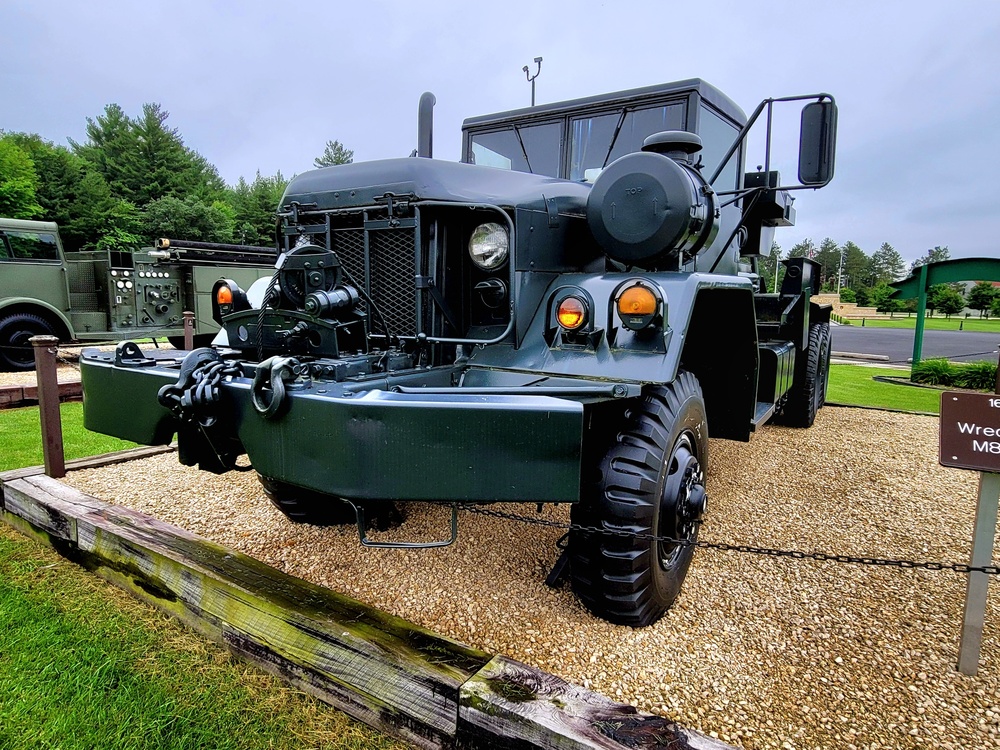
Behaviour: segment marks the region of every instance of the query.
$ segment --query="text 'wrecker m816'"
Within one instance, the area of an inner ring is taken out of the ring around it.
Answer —
[[[707,505],[704,476],[709,436],[743,440],[768,419],[808,428],[824,403],[830,350],[829,308],[809,302],[819,284],[817,264],[808,259],[788,260],[781,289],[769,294],[758,272],[759,257],[770,251],[774,228],[794,223],[791,191],[823,187],[832,179],[837,109],[827,93],[765,100],[749,119],[729,98],[702,80],[687,81],[469,119],[464,123],[462,164],[430,159],[432,95],[422,97],[418,150],[410,157],[322,168],[294,177],[279,205],[278,258],[273,276],[245,290],[228,278],[214,285],[215,316],[223,329],[215,344],[177,359],[151,358],[127,343],[113,353],[86,352],[82,364],[87,428],[148,444],[166,443],[178,435],[180,461],[222,474],[246,453],[269,498],[292,520],[324,524],[356,520],[366,545],[368,523],[398,520],[394,500],[451,503],[453,542],[460,504],[504,502],[571,503],[573,523],[567,551],[573,588],[590,610],[614,622],[642,626],[656,621],[677,597]],[[798,180],[786,185],[771,168],[771,109],[802,104]],[[747,134],[762,113],[766,153],[762,170],[745,173]]]

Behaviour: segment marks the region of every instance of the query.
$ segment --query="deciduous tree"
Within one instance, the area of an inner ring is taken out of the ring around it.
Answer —
[[[29,219],[38,217],[44,212],[36,197],[38,179],[33,162],[27,152],[9,137],[0,138],[0,215],[8,218]]]
[[[993,301],[1000,296],[1000,290],[988,281],[980,281],[970,291],[968,295],[968,306],[973,309],[980,311],[980,317],[983,317],[984,313],[991,308]]]

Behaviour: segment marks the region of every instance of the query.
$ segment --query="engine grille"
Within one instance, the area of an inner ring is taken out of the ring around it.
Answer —
[[[336,252],[342,264],[356,283],[364,288],[385,320],[390,333],[394,335],[413,336],[418,332],[416,311],[417,297],[416,280],[416,228],[412,226],[365,228],[363,218],[359,215],[351,216],[354,226],[334,227],[329,230],[330,247]],[[372,314],[370,319],[374,332],[385,333],[378,315]],[[366,303],[362,302],[361,309],[371,314]]]

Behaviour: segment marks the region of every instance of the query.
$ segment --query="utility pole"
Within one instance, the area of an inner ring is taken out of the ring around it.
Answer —
[[[526,75],[527,79],[531,84],[531,106],[535,107],[535,79],[539,76],[542,60],[543,58],[539,56],[533,59],[537,66],[537,70],[533,76],[529,73],[529,68],[526,64],[523,68],[523,71]]]

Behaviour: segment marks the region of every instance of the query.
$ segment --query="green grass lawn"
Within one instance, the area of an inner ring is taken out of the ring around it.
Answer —
[[[279,680],[242,662],[139,601],[0,523],[0,749],[31,750],[38,748],[124,750],[139,748],[175,749],[400,748],[405,746],[282,684]]]
[[[909,377],[909,371],[859,365],[831,364],[827,400],[836,403],[911,411],[939,413],[940,391],[933,389],[879,382],[872,379],[877,375]]]
[[[1000,319],[990,319],[968,318],[953,316],[949,319],[938,317],[925,319],[925,330],[939,330],[956,331],[961,330],[975,332],[1000,333]],[[895,317],[891,319],[865,319],[864,327],[872,327],[907,329],[914,330],[917,318],[913,317]],[[858,327],[862,325],[861,320],[851,320],[849,324]]]
[[[3,750],[177,748],[403,748],[402,744],[349,719],[346,715],[281,684],[279,680],[239,660],[165,616],[0,522],[0,746]],[[42,464],[38,407],[0,410],[0,471]],[[66,458],[70,459],[126,449],[134,444],[84,430],[81,403],[65,403],[61,408]]]
[[[0,471],[43,464],[43,459],[39,414],[38,406],[0,410]],[[69,402],[61,404],[64,453],[67,460],[102,454],[135,447],[135,444],[86,430],[83,426],[82,402]]]

